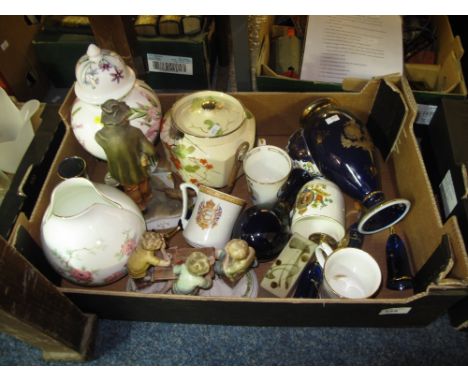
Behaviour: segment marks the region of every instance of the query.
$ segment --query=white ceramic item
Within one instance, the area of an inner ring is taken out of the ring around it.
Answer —
[[[4,171],[11,174],[15,173],[26,151],[34,138],[34,130],[31,122],[31,118],[40,107],[40,102],[36,100],[30,100],[23,104],[20,110],[17,108],[3,89],[0,88],[0,112],[1,116],[0,123],[0,170]]]
[[[50,203],[43,217],[41,228],[41,242],[47,258],[55,270],[65,278],[75,283],[90,286],[103,285],[111,283],[126,275],[126,265],[128,258],[136,247],[139,240],[145,229],[145,223],[142,215],[136,204],[122,192],[115,188],[106,185],[94,183],[84,178],[70,178],[57,185],[52,193]]]
[[[88,48],[87,54],[78,61],[76,68],[76,76],[75,91],[77,98],[73,104],[71,112],[71,125],[76,138],[87,151],[96,157],[103,160],[107,159],[103,149],[97,143],[94,137],[97,131],[102,128],[101,120],[101,104],[110,99],[115,99],[123,101],[131,108],[130,125],[140,129],[151,142],[155,141],[159,133],[161,120],[161,106],[158,98],[153,90],[141,80],[136,80],[133,70],[125,64],[121,57],[113,52],[99,48],[92,43]]]
[[[319,291],[320,298],[339,298],[362,299],[371,297],[376,293],[380,286],[382,278],[380,267],[370,254],[360,249],[351,247],[340,248],[334,251],[325,243],[321,243],[315,250],[316,257],[323,269],[323,279]]]
[[[281,187],[287,180],[292,168],[292,162],[288,154],[278,146],[266,145],[265,140],[259,140],[258,146],[249,151],[245,156],[243,160],[243,169],[245,174],[248,187],[253,203],[258,206],[264,208],[271,208],[277,202],[277,193]]]
[[[201,91],[186,96],[177,101],[163,119],[161,131],[161,138],[166,156],[170,163],[173,171],[180,175],[183,180],[194,184],[201,184],[211,187],[220,188],[227,185],[233,167],[237,159],[236,154],[241,145],[246,141],[251,149],[255,139],[255,121],[251,113],[235,98],[225,93],[213,91]]]
[[[242,209],[245,204],[244,200],[239,198],[202,185],[198,187],[189,183],[183,183],[179,186],[182,192],[182,199],[183,203],[181,221],[184,230],[183,235],[188,244],[194,247],[213,247],[218,249],[223,248],[230,239],[232,230],[235,222]],[[188,207],[188,198],[187,189],[191,188],[196,192],[196,202],[189,220],[186,218]]]
[[[297,196],[291,224],[291,229],[292,233],[297,233],[313,241],[319,241],[324,238],[332,243],[337,244],[345,237],[345,208],[344,197],[338,186],[329,180],[322,178],[317,178],[308,182],[302,187]]]

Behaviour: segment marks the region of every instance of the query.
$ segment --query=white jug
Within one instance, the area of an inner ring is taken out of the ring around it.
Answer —
[[[109,284],[125,276],[127,272],[126,266],[128,258],[136,247],[138,242],[146,227],[144,219],[138,207],[127,195],[115,188],[102,184],[94,183],[84,178],[71,178],[65,180],[56,186],[51,195],[51,201],[43,217],[41,228],[41,236],[42,246],[48,260],[56,271],[68,280],[81,285],[93,286]]]

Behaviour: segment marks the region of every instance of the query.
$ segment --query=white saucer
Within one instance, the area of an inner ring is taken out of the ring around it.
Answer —
[[[210,297],[246,297],[253,298],[257,296],[259,287],[257,277],[254,271],[251,270],[243,276],[236,285],[232,288],[227,284],[218,276],[216,275],[214,280],[212,288],[206,290],[200,289],[198,294],[201,296]]]

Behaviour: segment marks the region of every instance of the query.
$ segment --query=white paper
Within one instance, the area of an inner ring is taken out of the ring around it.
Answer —
[[[364,79],[396,73],[403,74],[403,50],[402,21],[400,16],[309,16],[300,77],[303,80],[337,83],[341,83],[344,78],[352,77]]]
[[[442,181],[439,186],[441,194],[443,207],[445,214],[446,219],[456,206],[458,202],[452,178],[451,172],[452,171],[448,170]]]
[[[397,307],[393,308],[390,308],[384,309],[379,312],[379,315],[391,315],[408,314],[411,310],[413,308],[409,307]]]

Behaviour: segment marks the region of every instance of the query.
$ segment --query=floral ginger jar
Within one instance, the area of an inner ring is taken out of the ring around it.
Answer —
[[[123,59],[114,52],[99,48],[92,43],[88,48],[87,53],[78,60],[75,71],[76,81],[74,89],[77,97],[73,104],[71,112],[71,125],[78,142],[92,155],[103,160],[107,160],[104,150],[95,140],[95,133],[103,127],[100,121],[101,115],[101,109],[100,105],[109,99],[123,100],[131,109],[130,124],[143,132],[150,142],[155,142],[159,132],[161,119],[161,106],[158,98],[152,89],[142,81],[136,79],[134,71],[124,63]]]
[[[109,284],[127,275],[126,265],[129,257],[134,251],[141,236],[145,231],[145,222],[137,205],[124,193],[113,187],[102,184],[94,183],[84,178],[69,178],[57,185],[52,193],[50,203],[45,212],[41,226],[41,242],[47,259],[54,269],[63,277],[74,283],[89,286],[96,286]]]
[[[166,113],[162,123],[161,134],[165,155],[169,162],[173,171],[179,175],[184,181],[194,184],[202,184],[210,187],[221,188],[227,185],[233,168],[238,158],[241,147],[245,147],[247,141],[249,150],[253,147],[255,136],[255,121],[251,113],[235,98],[225,93],[213,91],[202,91],[188,95],[175,102],[171,110]]]

